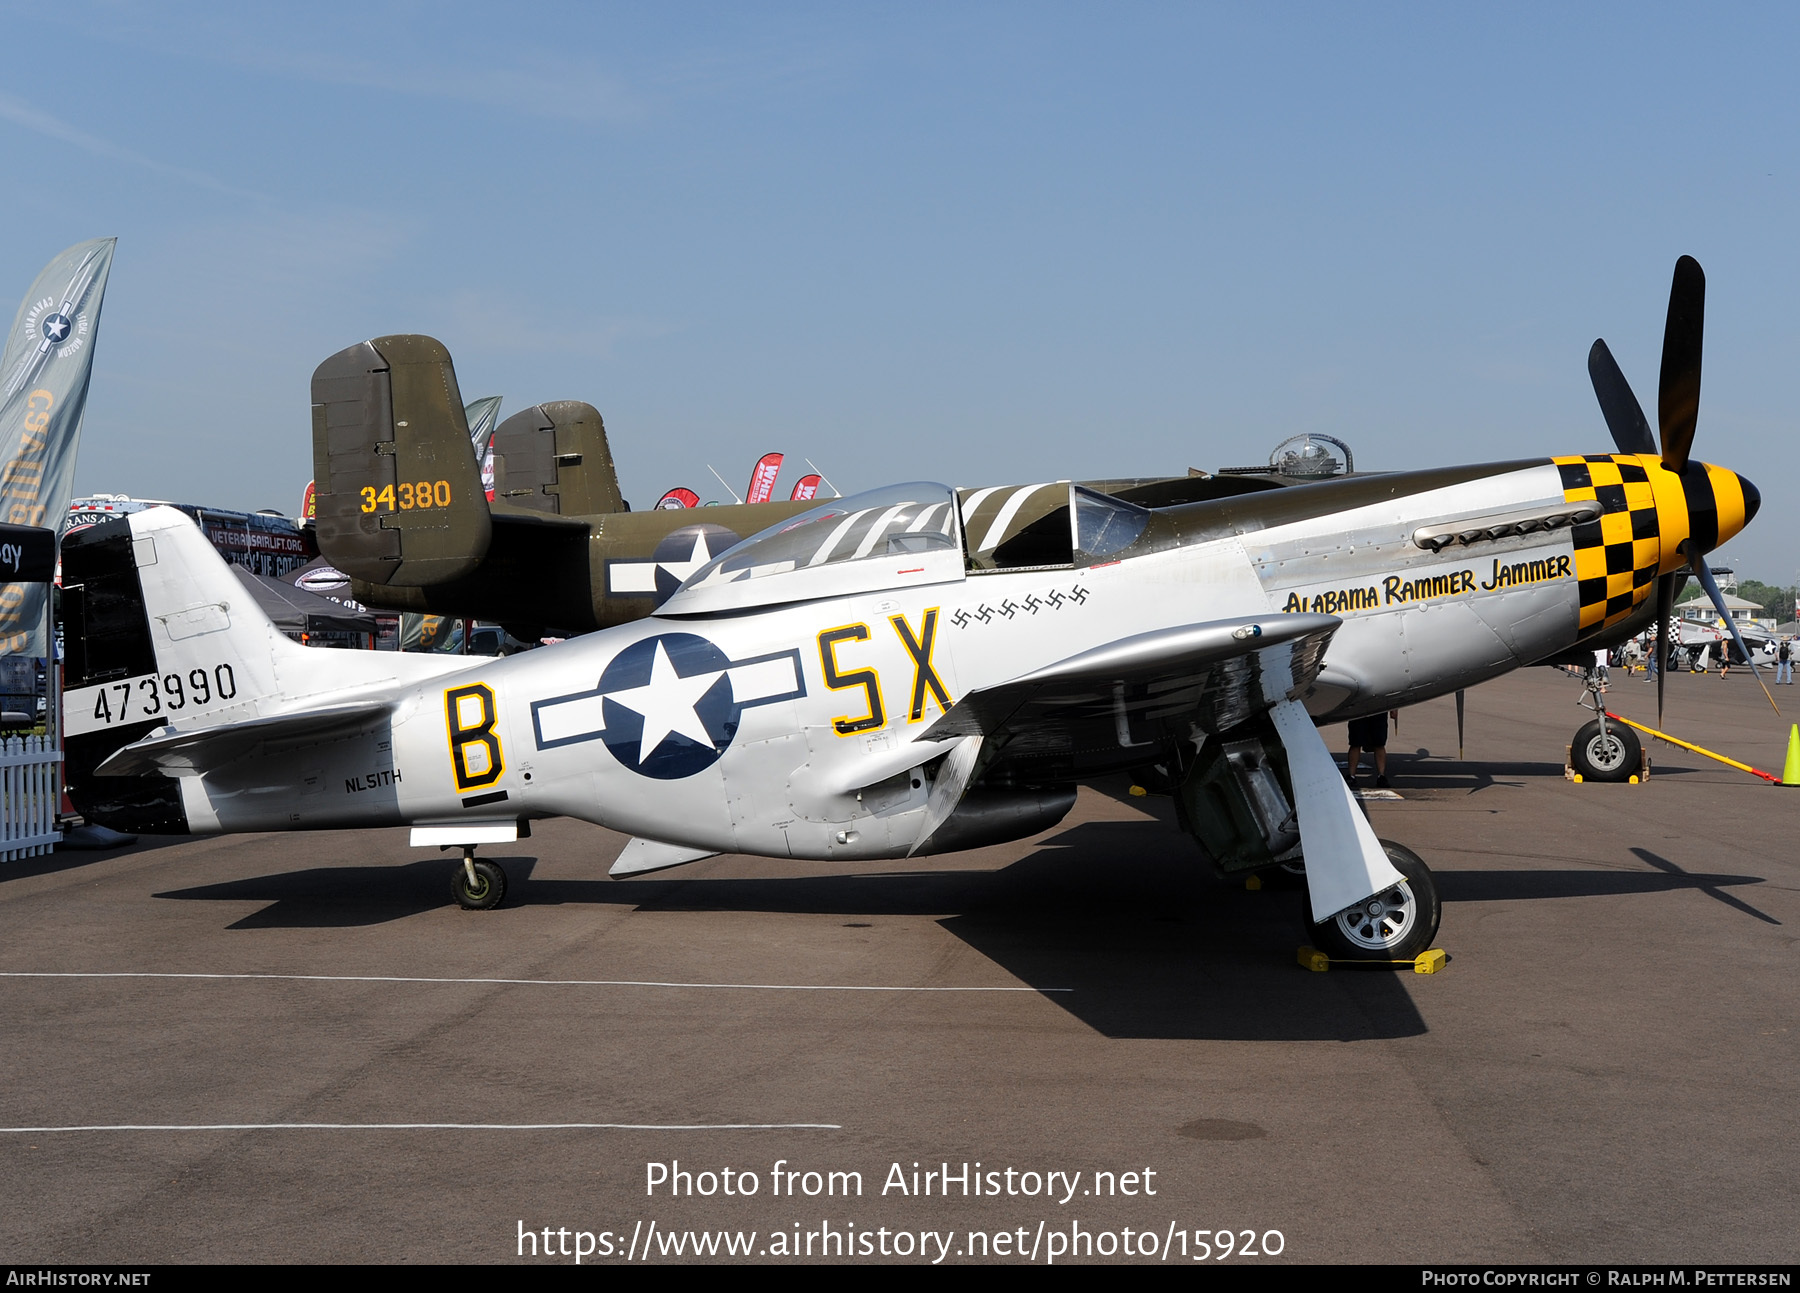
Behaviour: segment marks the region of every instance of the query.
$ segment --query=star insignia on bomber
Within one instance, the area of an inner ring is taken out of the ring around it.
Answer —
[[[623,767],[665,781],[691,776],[711,766],[734,740],[744,709],[804,695],[797,650],[736,663],[709,640],[691,633],[666,633],[634,642],[611,659],[594,690],[540,700],[531,705],[537,747],[542,750],[598,739]]]
[[[655,596],[659,601],[668,597],[691,575],[740,541],[739,535],[723,526],[709,523],[698,523],[671,532],[660,541],[649,560],[612,559],[607,566],[608,593],[615,596]]]

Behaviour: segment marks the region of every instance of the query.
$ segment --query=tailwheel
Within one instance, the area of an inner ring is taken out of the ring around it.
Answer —
[[[1410,960],[1429,949],[1439,929],[1441,907],[1436,883],[1427,865],[1412,851],[1392,841],[1382,840],[1383,850],[1403,878],[1400,883],[1311,928],[1313,944],[1332,958],[1355,960]]]
[[[485,859],[475,859],[473,849],[466,849],[462,862],[453,873],[451,883],[452,897],[464,910],[488,910],[498,906],[504,898],[506,887],[506,876],[500,865]]]
[[[1610,723],[1602,730],[1600,720],[1594,719],[1578,730],[1571,747],[1570,758],[1575,771],[1585,780],[1604,782],[1625,782],[1638,773],[1642,763],[1641,743],[1633,730],[1621,723]]]

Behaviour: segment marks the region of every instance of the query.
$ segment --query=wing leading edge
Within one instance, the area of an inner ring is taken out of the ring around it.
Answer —
[[[1020,752],[1092,745],[1096,728],[1110,727],[1118,747],[1156,744],[1154,728],[1224,730],[1281,700],[1298,697],[1318,674],[1326,646],[1341,622],[1336,616],[1301,613],[1268,615],[1179,626],[1120,639],[996,685],[969,692],[918,739],[928,742],[978,734]]]

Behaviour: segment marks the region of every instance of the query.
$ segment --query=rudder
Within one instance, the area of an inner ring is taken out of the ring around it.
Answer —
[[[503,505],[568,517],[626,511],[601,414],[590,404],[580,401],[555,401],[536,405],[506,419],[496,431],[492,440],[495,468],[495,500]]]
[[[320,550],[334,565],[356,579],[379,585],[424,586],[455,579],[475,569],[486,554],[491,536],[490,513],[449,351],[436,339],[420,335],[395,335],[353,345],[321,362],[312,379],[315,502]]]

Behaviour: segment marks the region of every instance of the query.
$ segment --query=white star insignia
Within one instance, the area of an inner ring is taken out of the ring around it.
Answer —
[[[661,569],[667,571],[679,581],[684,581],[693,573],[712,559],[705,533],[695,534],[693,547],[687,560],[678,562],[664,561],[660,563]]]
[[[670,734],[682,735],[710,749],[718,749],[697,712],[696,705],[724,672],[714,671],[683,678],[677,674],[662,642],[657,641],[650,680],[647,685],[605,694],[607,698],[642,716],[643,724],[639,748],[639,765],[643,763]]]

